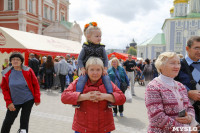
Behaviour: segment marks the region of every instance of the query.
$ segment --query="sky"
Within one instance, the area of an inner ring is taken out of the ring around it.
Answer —
[[[102,43],[106,45],[106,49],[124,49],[128,44],[132,42],[133,38],[137,44],[139,44],[161,32],[162,32],[162,26],[166,18],[170,18],[170,9],[173,5],[173,0],[69,0],[70,4],[69,9],[69,21],[71,22],[76,21],[80,26],[83,31],[83,29],[85,24],[91,22],[97,22],[98,26],[102,29]],[[85,41],[85,37],[83,35],[82,40],[83,43]]]

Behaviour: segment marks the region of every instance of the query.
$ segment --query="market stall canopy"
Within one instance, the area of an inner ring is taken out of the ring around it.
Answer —
[[[59,55],[62,56],[66,56],[66,54],[70,54],[73,56],[78,56],[78,55],[81,50],[82,46],[79,42],[63,39],[47,36],[37,34],[21,31],[0,27],[0,52],[2,53],[6,52],[9,53],[15,51],[23,52],[28,53],[33,53],[41,55],[50,55],[55,56]]]
[[[109,60],[111,56],[114,55],[115,55],[115,57],[119,59],[123,59],[124,61],[128,59],[128,54],[122,53],[113,52],[113,53],[108,54],[108,58]],[[137,58],[133,56],[132,55],[132,59],[137,60]]]

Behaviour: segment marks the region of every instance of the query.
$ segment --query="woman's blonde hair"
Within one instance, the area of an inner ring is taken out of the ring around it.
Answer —
[[[174,52],[165,52],[161,54],[160,54],[157,59],[155,63],[155,66],[159,74],[160,72],[161,74],[161,68],[164,64],[165,66],[165,64],[168,60],[169,59],[175,57],[179,58],[180,60],[180,57],[178,56],[179,55]]]
[[[113,61],[117,61],[118,64],[116,65],[119,66],[120,64],[120,63],[118,59],[118,58],[115,57],[111,59],[111,67],[113,62]]]
[[[102,60],[100,58],[94,57],[90,57],[87,61],[85,67],[87,71],[90,65],[97,65],[101,66],[102,70],[104,69],[104,65]]]

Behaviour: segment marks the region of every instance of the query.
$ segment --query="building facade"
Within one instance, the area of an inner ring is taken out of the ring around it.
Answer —
[[[77,41],[81,43],[82,37],[83,34],[81,29],[79,25],[79,24],[76,23],[76,21],[72,22],[64,21],[56,21],[54,22],[49,26],[45,29],[43,30],[43,34],[49,36],[65,39],[75,41]]]
[[[43,34],[44,28],[45,30],[48,26],[57,21],[58,22],[62,21],[67,22],[69,21],[69,4],[70,6],[69,0],[0,0],[0,26],[28,32],[39,34]],[[82,33],[80,33],[81,35],[82,37]]]
[[[174,0],[174,7],[171,8],[170,11],[171,18],[166,19],[162,27],[162,29],[163,33],[160,33],[148,40],[141,44],[138,45],[138,52],[137,56],[139,57],[153,59],[157,58],[159,54],[166,51],[170,51],[175,52],[179,54],[186,55],[186,51],[185,49],[187,41],[191,36],[200,36],[200,0],[189,0],[191,1],[185,0]],[[153,43],[149,40],[154,40]],[[155,43],[157,44],[152,44]]]

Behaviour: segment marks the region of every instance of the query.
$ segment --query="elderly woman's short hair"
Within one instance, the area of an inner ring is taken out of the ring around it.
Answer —
[[[45,56],[43,56],[42,59],[47,59],[47,57]]]
[[[160,74],[162,65],[164,65],[168,60],[169,59],[174,57],[181,58],[178,56],[179,55],[174,52],[165,52],[161,54],[160,54],[157,59],[155,63],[155,66],[158,72],[159,72]]]
[[[117,60],[119,59],[115,57],[111,59],[111,66],[113,62],[113,61],[117,61],[118,65],[117,66],[121,65],[120,64],[119,60]]]
[[[104,65],[102,60],[99,58],[95,57],[91,57],[87,60],[86,64],[86,68],[85,66],[86,70],[88,70],[88,67],[91,65],[98,65],[102,67],[102,71],[104,69]]]
[[[24,58],[20,52],[13,52],[9,58],[10,63],[12,59],[16,57],[20,58],[20,59],[23,65],[24,59]]]

